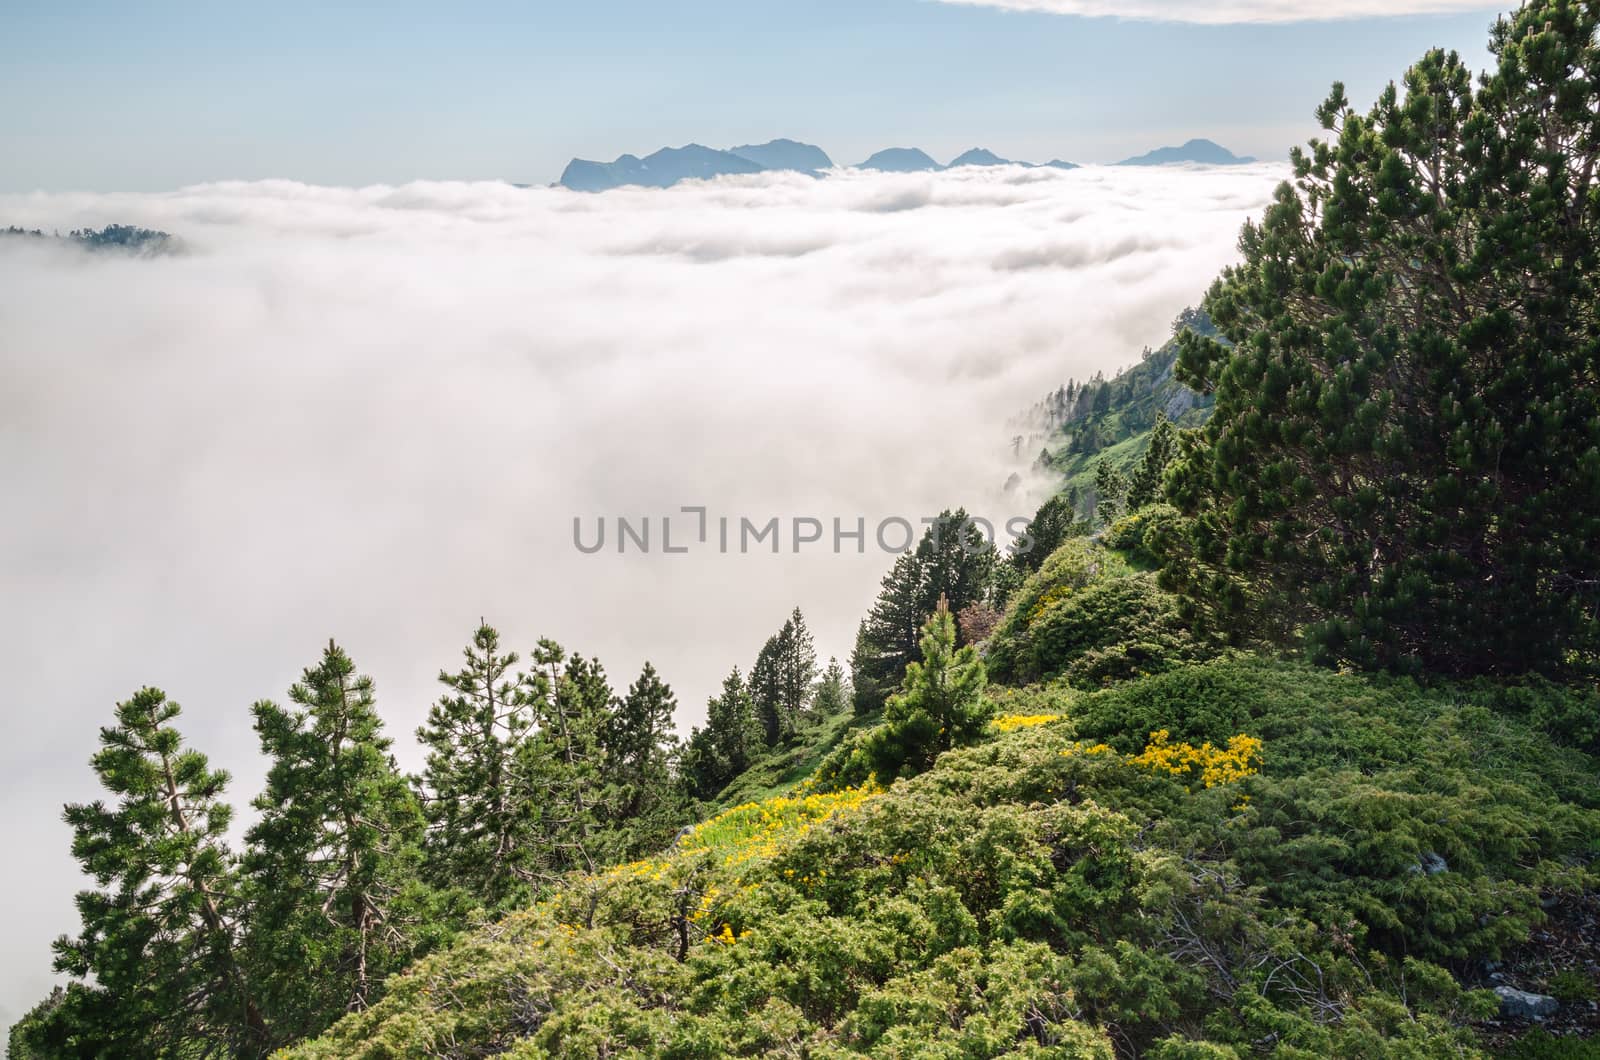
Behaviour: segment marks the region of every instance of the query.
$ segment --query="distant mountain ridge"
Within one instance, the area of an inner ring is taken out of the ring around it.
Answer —
[[[1190,163],[1217,165],[1237,165],[1253,163],[1257,159],[1249,156],[1238,156],[1208,139],[1192,139],[1179,147],[1164,147],[1121,161],[1116,165],[1129,166],[1151,166]]]
[[[787,170],[816,174],[834,168],[834,163],[820,147],[787,139],[777,139],[761,145],[749,145],[731,148],[729,153],[761,166],[768,170]]]
[[[686,180],[767,172],[793,172],[819,176],[838,167],[821,147],[789,139],[776,139],[764,144],[739,146],[724,150],[693,143],[677,148],[664,148],[642,158],[626,153],[610,163],[574,158],[564,171],[558,184],[571,190],[597,192],[627,186],[666,188]],[[933,172],[970,166],[986,167],[1013,166],[1067,170],[1079,168],[1077,163],[1057,159],[1041,164],[1004,158],[985,148],[973,147],[943,166],[919,147],[896,147],[878,151],[852,169],[900,173]],[[1253,158],[1237,156],[1210,140],[1194,139],[1179,147],[1164,147],[1116,164],[1141,166],[1189,163],[1232,165],[1254,162]]]
[[[855,168],[889,172],[907,172],[936,171],[943,168],[926,153],[917,148],[889,148],[874,154]]]

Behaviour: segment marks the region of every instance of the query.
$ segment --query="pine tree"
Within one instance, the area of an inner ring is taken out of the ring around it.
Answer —
[[[817,660],[814,642],[800,610],[797,606],[780,634],[779,682],[784,710],[787,716],[787,724],[792,728],[804,711],[809,701],[811,688],[817,674]]]
[[[451,690],[434,705],[416,736],[428,752],[425,770],[417,785],[428,827],[423,847],[425,873],[436,886],[459,886],[494,908],[524,894],[540,858],[534,805],[523,768],[527,761],[523,748],[533,724],[533,704],[542,675],[529,676],[512,671],[519,657],[514,653],[500,654],[498,632],[482,623],[464,653],[464,667],[457,673],[440,672],[439,681]]]
[[[921,772],[931,767],[939,753],[977,738],[994,710],[984,694],[987,681],[986,669],[973,646],[956,649],[956,626],[947,601],[942,599],[924,627],[919,647],[923,658],[908,665],[901,691],[889,699],[884,712],[885,724],[869,738],[868,751],[882,777]]]
[[[1600,638],[1600,326],[1593,309],[1600,296],[1600,170],[1594,163],[1600,131],[1594,72],[1600,68],[1600,7],[1563,0],[1531,0],[1494,26],[1490,46],[1498,66],[1477,85],[1459,56],[1431,50],[1362,116],[1337,84],[1317,114],[1331,137],[1292,154],[1296,178],[1240,237],[1244,263],[1223,273],[1204,304],[1227,343],[1189,332],[1180,338],[1179,376],[1193,388],[1216,396],[1216,410],[1174,477],[1174,499],[1194,520],[1192,554],[1175,557],[1165,575],[1196,617],[1242,641],[1306,642],[1317,659],[1369,667],[1471,674],[1593,670]]]
[[[811,715],[818,720],[825,720],[845,712],[851,706],[851,695],[845,671],[836,658],[831,658],[816,685],[813,693],[809,710]]]
[[[715,796],[732,780],[747,769],[755,751],[764,744],[764,733],[755,717],[754,706],[739,670],[735,667],[723,683],[721,694],[708,699],[706,726],[694,730],[685,748],[683,769],[691,793],[695,798],[707,799]]]
[[[755,715],[761,727],[764,742],[768,747],[778,744],[791,729],[791,720],[785,708],[784,656],[785,652],[784,630],[766,640],[750,672],[749,691],[752,699]]]
[[[918,656],[920,631],[942,596],[956,611],[987,598],[993,584],[997,552],[963,509],[943,512],[927,530],[914,551],[899,556],[881,584],[880,595],[859,629],[850,664],[856,711],[867,714],[882,707],[888,695],[899,686],[907,665]]]
[[[245,861],[252,910],[246,942],[277,1040],[294,1040],[322,1029],[345,1012],[364,1008],[377,998],[383,978],[405,964],[415,952],[414,929],[398,913],[411,878],[423,821],[417,803],[394,762],[375,707],[372,681],[359,674],[346,652],[330,641],[320,662],[289,690],[290,709],[265,700],[254,706],[255,728],[271,765],[263,794],[255,801],[262,817],[247,833],[249,848]]]
[[[663,847],[682,822],[684,808],[676,799],[672,771],[678,748],[672,727],[677,704],[675,696],[650,663],[646,662],[639,677],[615,704],[603,735],[612,821],[609,845],[613,857],[621,860]]]
[[[523,742],[521,769],[539,809],[539,833],[546,856],[545,879],[572,868],[592,870],[601,851],[598,836],[608,816],[602,735],[611,713],[612,691],[600,662],[575,655],[568,658],[563,647],[550,639],[541,640],[533,656],[538,669],[533,701],[537,731],[534,738]]]
[[[1067,538],[1081,532],[1087,533],[1088,527],[1077,522],[1076,504],[1077,496],[1075,488],[1071,493],[1054,495],[1041,506],[1027,527],[1024,540],[1019,541],[1010,558],[1013,564],[1023,571],[1030,573],[1037,570],[1048,556],[1061,546]]]
[[[1163,500],[1165,472],[1178,455],[1179,438],[1177,429],[1163,413],[1158,413],[1156,422],[1151,432],[1148,446],[1142,459],[1128,479],[1126,499],[1127,511],[1134,511]]]
[[[264,1053],[267,1029],[240,958],[238,943],[239,892],[236,862],[224,842],[232,810],[221,798],[228,774],[211,769],[204,754],[186,747],[173,724],[181,709],[158,689],[146,688],[116,707],[116,726],[102,729],[93,768],[116,803],[68,804],[64,815],[73,832],[73,854],[100,889],[80,892],[75,899],[83,925],[78,937],[57,940],[55,969],[93,983],[76,983],[40,1013],[29,1033],[35,1043],[71,1043],[72,1055],[138,1056]]]
[[[1126,505],[1125,499],[1129,489],[1128,479],[1107,459],[1102,459],[1095,464],[1095,494],[1094,521],[1102,527],[1114,521],[1124,512]]]

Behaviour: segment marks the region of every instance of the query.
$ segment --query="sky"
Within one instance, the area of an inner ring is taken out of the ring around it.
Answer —
[[[975,145],[1027,160],[1112,161],[1193,137],[1209,137],[1242,154],[1277,160],[1314,130],[1311,114],[1336,78],[1362,103],[1431,45],[1456,48],[1478,69],[1496,5],[1464,0],[799,0],[635,0],[350,4],[8,0],[0,9],[7,58],[0,65],[0,190],[163,190],[215,180],[281,178],[348,186],[435,178],[553,182],[571,157],[603,159],[696,141],[717,147],[788,137],[816,143],[845,165],[888,146],[918,146],[944,161]]]

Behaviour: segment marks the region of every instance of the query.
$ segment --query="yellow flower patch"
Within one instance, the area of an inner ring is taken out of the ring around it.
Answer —
[[[1260,764],[1262,744],[1260,739],[1242,734],[1231,737],[1225,748],[1218,748],[1207,742],[1198,747],[1184,743],[1171,743],[1169,730],[1151,732],[1148,744],[1142,753],[1131,760],[1135,765],[1180,777],[1187,777],[1207,788],[1233,783],[1256,774]]]
[[[1061,720],[1064,715],[1056,714],[1041,714],[1037,715],[1007,715],[996,717],[993,721],[994,726],[1002,733],[1008,733],[1018,729],[1043,725]]]

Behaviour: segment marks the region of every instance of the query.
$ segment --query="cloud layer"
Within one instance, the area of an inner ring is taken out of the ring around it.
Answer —
[[[661,515],[695,504],[732,517],[920,517],[960,503],[1002,516],[1032,511],[1029,499],[1004,496],[1007,419],[1062,381],[1129,364],[1233,256],[1238,225],[1266,202],[1281,170],[1259,165],[1223,170],[965,170],[935,175],[841,174],[822,181],[778,174],[594,196],[493,184],[428,183],[346,190],[281,182],[208,185],[160,195],[0,196],[0,223],[63,229],[121,221],[174,231],[191,247],[186,255],[137,261],[15,241],[0,242],[0,487],[8,515],[0,524],[0,665],[10,678],[0,806],[19,865],[0,885],[9,947],[0,975],[0,1016],[14,1017],[46,988],[49,938],[73,928],[74,873],[59,804],[99,796],[85,763],[115,701],[149,682],[183,703],[188,738],[234,772],[240,817],[262,774],[246,710],[254,699],[278,696],[334,635],[372,675],[404,765],[420,765],[410,736],[480,615],[524,650],[545,634],[603,660],[620,687],[648,656],[679,691],[685,728],[729,667],[747,663],[796,603],[810,616],[822,653],[844,656],[889,558],[855,553],[580,555],[572,544],[572,518]]]
[[[1248,23],[1288,23],[1500,10],[1504,5],[1475,0],[943,0],[939,2],[1053,14],[1216,25]]]

